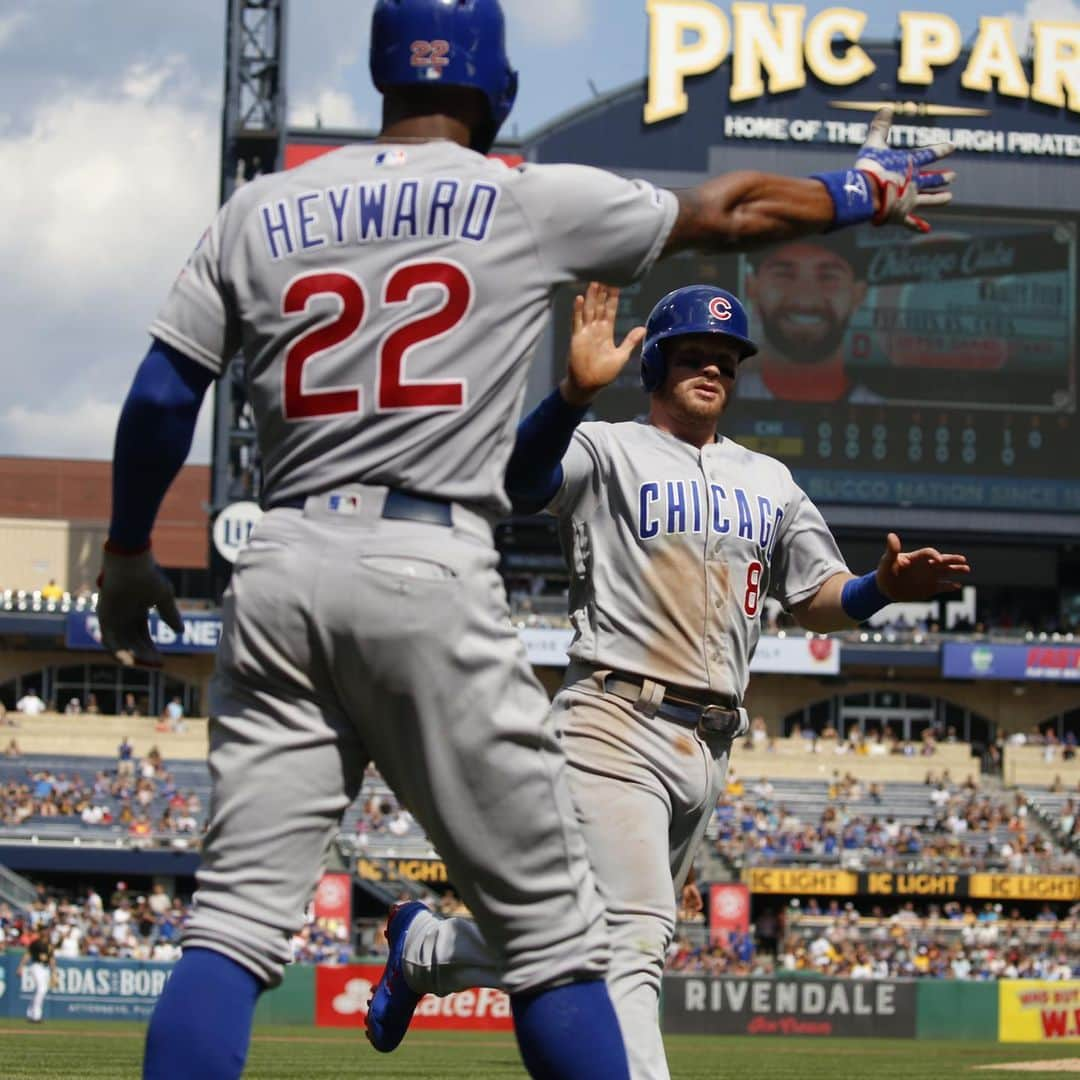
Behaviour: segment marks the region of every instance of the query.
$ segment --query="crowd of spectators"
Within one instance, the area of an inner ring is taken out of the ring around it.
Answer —
[[[1015,908],[1006,916],[1000,903],[986,903],[976,912],[974,905],[952,901],[940,908],[933,905],[925,917],[919,914],[911,900],[887,918],[877,909],[869,919],[862,919],[852,906],[832,918],[789,917],[788,929],[778,956],[778,969],[862,978],[921,977],[972,979],[1024,978],[1070,979],[1080,975],[1080,908],[1074,908],[1063,922],[1048,904],[1031,920],[1024,920]]]
[[[382,836],[402,839],[418,828],[413,817],[409,811],[400,805],[392,794],[385,792],[373,792],[363,801],[360,815],[355,822],[353,840],[356,847],[361,849],[367,846],[373,837]]]
[[[955,727],[951,726],[938,731],[928,728],[923,731],[917,741],[900,739],[888,723],[882,727],[870,726],[865,732],[859,725],[851,725],[842,739],[832,726],[825,726],[821,732],[796,724],[790,734],[790,738],[782,744],[784,749],[796,748],[812,754],[850,755],[854,757],[931,757],[935,755],[940,741],[955,743],[959,741]],[[764,716],[754,716],[751,721],[749,736],[739,747],[740,754],[750,752],[774,753],[781,749],[781,743],[769,734]]]
[[[5,705],[0,701],[0,723],[15,727],[19,726],[17,715],[32,717],[50,713],[62,713],[68,716],[94,716],[104,714],[96,693],[88,692],[85,699],[72,695],[63,703],[55,698],[46,701],[35,688],[28,688],[15,703],[14,712],[9,714]],[[186,730],[185,711],[181,697],[173,694],[156,719],[155,730],[162,733],[171,732],[181,733]],[[137,697],[133,692],[126,692],[121,699],[116,715],[126,717],[137,718],[148,715],[148,699],[144,696]]]
[[[125,738],[119,747],[115,770],[98,770],[92,778],[77,772],[57,772],[49,768],[27,768],[23,777],[9,780],[0,787],[0,826],[11,829],[44,821],[79,823],[83,826],[122,827],[133,844],[154,842],[155,838],[169,837],[174,846],[185,846],[204,830],[202,799],[195,790],[181,791],[156,746],[141,760],[136,758],[131,743]]]
[[[715,847],[717,854],[736,867],[789,862],[835,865],[854,870],[915,864],[924,869],[998,868],[1013,873],[1046,873],[1065,865],[1075,869],[1075,859],[1056,848],[1049,838],[1030,821],[1026,797],[1018,791],[1005,798],[983,794],[973,776],[956,785],[945,770],[942,774],[927,773],[925,813],[919,821],[901,821],[889,808],[885,785],[874,783],[865,786],[849,773],[842,775],[836,769],[826,787],[826,804],[811,818],[777,797],[773,783],[763,778],[749,785],[737,777],[730,779],[726,797],[715,810]]]
[[[77,899],[54,895],[42,886],[38,886],[38,894],[27,912],[15,912],[6,904],[0,904],[0,928],[3,948],[26,946],[35,932],[42,929],[47,931],[59,958],[110,957],[138,960],[176,960],[179,956],[179,938],[190,909],[180,898],[170,897],[162,885],[155,885],[148,894],[132,895],[125,882],[119,882],[107,902],[93,887],[89,888]]]
[[[705,930],[681,925],[668,951],[666,971],[734,976],[795,973],[855,978],[921,977],[990,980],[1005,978],[1071,979],[1080,977],[1080,905],[1075,905],[1062,919],[1048,903],[1033,919],[1024,919],[1015,908],[1006,915],[1000,903],[986,903],[980,908],[954,901],[918,913],[912,900],[887,916],[876,906],[867,917],[859,914],[852,902],[831,901],[824,909],[814,898],[804,904],[794,899],[783,917],[782,934],[775,950],[751,927],[748,932],[721,932],[710,940]]]
[[[92,886],[75,899],[55,894],[39,884],[36,898],[26,912],[16,912],[8,905],[0,902],[0,949],[26,947],[35,931],[46,929],[59,958],[102,957],[136,960],[172,961],[180,958],[179,938],[192,909],[181,897],[171,897],[163,884],[155,884],[147,894],[135,894],[124,881],[119,881],[107,901]],[[307,922],[290,942],[294,962],[309,964],[345,964],[353,958],[351,927],[340,921],[315,919],[310,911]]]

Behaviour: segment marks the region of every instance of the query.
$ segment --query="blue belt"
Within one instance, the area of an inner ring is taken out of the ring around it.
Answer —
[[[655,713],[659,717],[708,734],[714,734],[729,738],[737,738],[747,733],[748,723],[745,710],[735,706],[733,699],[677,687],[665,687],[663,698]],[[604,678],[604,691],[635,705],[639,702],[643,683],[641,676],[613,671]]]
[[[449,527],[453,526],[452,513],[452,505],[449,501],[434,497],[418,495],[396,489],[389,489],[386,493],[381,514],[382,518],[392,520],[405,520]],[[274,509],[280,508],[303,509],[309,496],[300,496],[272,503],[269,508]]]

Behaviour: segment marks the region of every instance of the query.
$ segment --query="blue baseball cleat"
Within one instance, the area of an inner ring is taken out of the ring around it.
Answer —
[[[423,995],[413,991],[407,984],[402,965],[404,946],[408,930],[417,915],[429,909],[421,901],[406,901],[395,905],[390,909],[384,934],[389,944],[389,954],[382,974],[370,998],[365,1023],[367,1037],[377,1051],[387,1053],[396,1049],[406,1034],[416,1007]]]

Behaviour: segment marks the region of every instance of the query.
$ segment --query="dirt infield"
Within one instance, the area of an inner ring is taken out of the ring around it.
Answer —
[[[1022,1062],[1015,1062],[977,1066],[975,1071],[995,1070],[999,1071],[1045,1073],[1080,1073],[1080,1058],[1068,1058],[1064,1059]]]

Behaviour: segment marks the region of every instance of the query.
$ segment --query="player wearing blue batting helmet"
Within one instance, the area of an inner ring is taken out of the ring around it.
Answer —
[[[516,98],[518,78],[506,55],[504,16],[498,0],[378,0],[374,9],[370,50],[370,71],[378,91],[433,92],[442,87],[459,87],[480,92],[486,101],[488,118],[473,129],[472,148],[481,152],[489,150],[498,132],[510,112]]]
[[[646,337],[642,348],[641,377],[644,388],[650,393],[659,389],[664,382],[667,366],[663,343],[670,339],[687,335],[716,334],[736,343],[742,360],[755,354],[758,348],[748,335],[748,318],[744,307],[735,295],[721,288],[707,285],[692,285],[675,290],[663,297],[653,308],[646,325]]]

